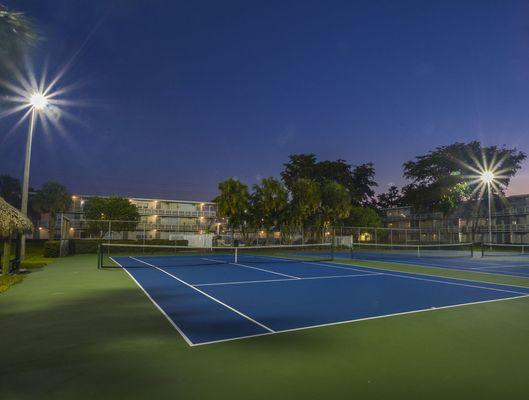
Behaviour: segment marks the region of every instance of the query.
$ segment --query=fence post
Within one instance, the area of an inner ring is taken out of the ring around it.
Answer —
[[[110,219],[108,222],[108,244],[112,243],[111,242],[111,234],[112,236],[111,225],[112,221]]]
[[[145,252],[146,236],[146,223],[144,220],[143,227],[143,245],[142,250],[143,254]]]

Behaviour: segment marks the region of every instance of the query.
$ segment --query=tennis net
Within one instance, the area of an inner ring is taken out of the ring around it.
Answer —
[[[437,244],[420,245],[398,244],[384,244],[362,243],[354,243],[351,248],[351,258],[364,259],[384,259],[407,258],[442,258],[465,257],[473,257],[473,243]]]
[[[529,257],[529,244],[512,244],[484,243],[482,246],[482,257],[500,257],[521,256],[525,256]]]
[[[249,263],[319,261],[328,261],[333,260],[334,256],[333,246],[329,243],[321,244],[286,245],[264,246],[218,247],[199,248],[184,246],[158,245],[124,244],[112,244],[104,243],[99,246],[98,257],[98,268],[107,268],[136,265],[140,267],[146,267],[145,262],[159,266],[186,266],[235,263]]]

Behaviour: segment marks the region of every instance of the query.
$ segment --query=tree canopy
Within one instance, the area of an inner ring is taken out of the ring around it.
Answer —
[[[273,177],[263,179],[257,184],[253,186],[253,192],[250,198],[251,209],[258,228],[264,228],[267,232],[275,228],[279,228],[284,220],[288,202],[288,193],[284,185]]]
[[[36,212],[43,213],[49,213],[49,226],[50,238],[54,239],[55,231],[55,218],[57,213],[66,211],[70,206],[72,202],[71,195],[67,188],[58,182],[51,181],[43,184],[32,199],[32,207]]]
[[[4,6],[0,4],[0,80],[7,79],[8,73],[20,63],[29,47],[36,43],[38,37],[32,20],[25,16],[23,13],[9,10]]]
[[[248,213],[250,205],[248,187],[235,179],[231,178],[217,184],[220,194],[213,200],[217,205],[219,217],[227,218],[227,226],[233,230],[238,228],[242,228],[246,222],[248,217]]]
[[[0,175],[0,196],[8,203],[14,207],[20,208],[21,198],[21,185],[19,180],[15,178],[8,175]]]
[[[502,194],[509,184],[511,179],[521,167],[521,162],[526,159],[526,154],[514,148],[491,146],[485,147],[478,140],[467,143],[456,143],[446,146],[437,147],[436,149],[403,164],[405,178],[412,181],[402,189],[403,202],[414,207],[418,211],[429,212],[436,211],[447,213],[454,209],[457,205],[467,200],[474,200],[482,194],[475,188],[482,182],[478,179],[480,173],[487,170],[493,170],[497,176],[494,184],[497,194]]]
[[[315,154],[294,154],[289,157],[289,161],[284,164],[284,168],[281,173],[281,177],[286,187],[291,191],[295,182],[301,179],[308,179],[322,185],[329,181],[335,182],[343,186],[348,191],[352,205],[367,205],[372,199],[375,193],[374,189],[377,185],[374,179],[375,175],[374,165],[371,163],[366,163],[354,166],[341,159],[333,161],[326,160],[322,161],[317,161]]]
[[[379,209],[385,209],[395,207],[402,205],[402,195],[400,192],[398,187],[394,185],[389,187],[387,192],[381,193],[377,196],[376,204]]]
[[[122,197],[112,196],[114,197],[93,197],[86,200],[83,208],[86,220],[89,220],[88,225],[88,231],[95,233],[101,233],[107,231],[109,226],[112,231],[126,231],[131,230],[136,227],[137,223],[140,219],[140,216],[136,206],[129,201],[129,199]],[[104,221],[113,221],[110,225],[102,222]]]

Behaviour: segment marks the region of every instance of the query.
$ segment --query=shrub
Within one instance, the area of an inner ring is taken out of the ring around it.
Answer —
[[[49,240],[44,243],[44,247],[43,256],[47,258],[54,258],[59,257],[60,253],[60,241],[54,240]]]
[[[4,275],[0,276],[0,293],[4,292],[5,291],[11,286],[21,281],[22,281],[23,277],[22,275],[9,275],[3,276]]]

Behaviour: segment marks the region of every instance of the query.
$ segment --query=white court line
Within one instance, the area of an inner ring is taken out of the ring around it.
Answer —
[[[130,274],[128,270],[124,267],[112,257],[109,258],[122,268],[132,279],[148,298],[169,322],[177,331],[184,339],[189,346],[193,346],[194,344],[185,334],[181,328],[172,320],[162,308],[149,294],[137,280]]]
[[[480,301],[474,302],[464,303],[453,305],[436,307],[403,312],[356,319],[309,326],[276,331],[274,334],[279,334],[317,328],[351,323],[391,317],[426,312],[461,307],[473,305],[511,300],[529,297],[529,294],[521,296],[517,296],[505,298]],[[264,333],[260,334],[250,335],[219,340],[199,343],[193,345],[197,346],[213,344],[250,338],[254,337],[267,336],[272,335],[272,333]]]
[[[368,259],[348,259],[357,262],[370,262],[390,264],[396,264],[416,266],[424,267],[429,268],[438,268],[452,271],[471,272],[495,276],[496,277],[518,277],[525,278],[526,275],[515,272],[502,273],[494,272],[489,272],[477,270],[473,270],[469,268],[463,267],[442,265],[438,264],[430,263],[422,263],[418,262],[406,261],[395,260],[391,261]],[[387,270],[382,268],[371,266],[365,266],[365,268],[371,268],[383,270]],[[457,278],[449,278],[452,279],[458,279],[462,280],[475,281],[471,279]],[[415,274],[433,276],[433,275],[419,273],[413,272]],[[499,284],[501,285],[514,286],[518,285],[506,284]],[[341,265],[349,265],[342,262]],[[355,265],[361,268],[364,266]],[[332,261],[333,263],[337,263],[337,261]],[[522,287],[527,288],[524,286],[517,286]]]
[[[352,267],[342,267],[335,265],[327,264],[320,262],[313,262],[303,261],[303,263],[307,264],[311,264],[321,266],[328,267],[345,270],[351,270],[361,272],[365,272],[365,269],[359,269]],[[373,272],[373,274],[377,274],[378,273]],[[341,264],[344,265],[348,265],[346,264]]]
[[[408,261],[405,262],[401,261],[395,261],[399,264],[405,264],[418,265],[424,267],[439,267],[451,270],[475,272],[497,276],[500,275],[507,276],[520,277],[522,278],[529,275],[521,272],[512,272],[517,275],[498,274],[488,272],[484,272],[475,269],[462,267],[441,265],[432,263],[427,264]],[[330,267],[361,272],[365,272],[366,271],[350,267],[341,267],[334,265],[338,261],[323,261],[317,262],[300,260],[301,263],[306,264],[318,265],[326,267]],[[356,259],[352,259],[356,261],[379,262],[389,264],[396,263],[392,261],[370,260]],[[274,258],[278,260],[286,260],[290,261],[292,260],[278,257],[266,256],[261,256],[264,258]],[[485,282],[480,283],[487,283],[496,285],[511,286],[515,286],[517,285],[506,285],[501,283]],[[481,282],[470,279],[454,278],[448,278],[452,279],[464,280],[472,282]],[[363,267],[366,268],[372,268],[384,271],[392,271],[381,268],[373,267]],[[434,276],[435,275],[419,274],[418,275]],[[349,264],[340,263],[342,264],[340,265],[349,266]],[[410,274],[414,274],[414,272],[404,272]],[[525,288],[525,286],[518,286],[516,287],[521,287]],[[356,267],[362,268],[362,266],[358,266]],[[392,272],[398,272],[397,270]]]
[[[367,274],[345,275],[323,276],[313,277],[309,277],[294,279],[274,279],[264,280],[242,281],[226,282],[216,283],[212,283],[196,284],[192,286],[196,286],[194,287],[211,286],[229,285],[246,284],[263,283],[274,282],[283,282],[296,281],[313,280],[324,279],[347,278],[351,278],[367,276],[373,276],[386,275],[383,273],[365,273]]]
[[[155,265],[146,262],[131,256],[129,258],[133,259],[137,261],[150,266],[164,273],[187,286],[200,293],[221,305],[236,313],[272,333],[276,331],[259,322],[253,319],[245,314],[234,308],[226,304],[212,296],[195,287],[172,274]]]
[[[232,265],[248,268],[277,275],[287,277],[293,279],[301,279],[300,277],[289,275],[268,270],[251,266],[246,265],[244,264],[228,262],[227,264]],[[212,261],[220,263],[226,264],[226,262],[213,259],[205,258],[200,258],[207,261]]]
[[[391,270],[379,267],[373,266],[368,266],[354,265],[355,267],[362,268],[372,269],[380,271],[385,271],[385,275],[407,274],[432,277],[435,278],[447,279],[479,283],[483,284],[487,284],[500,286],[513,287],[517,287],[529,290],[529,286],[524,286],[511,284],[499,283],[487,281],[479,281],[471,279],[460,278],[450,277],[445,277],[416,272],[408,272]],[[490,273],[486,272],[477,271],[473,271],[465,270],[468,272],[474,272],[496,276],[503,276],[514,277],[514,276]],[[377,262],[389,264],[395,264],[389,261],[375,261]],[[351,264],[342,263],[337,263],[344,266],[346,267]],[[338,262],[332,262],[331,266]],[[355,260],[358,261],[368,261],[366,260]],[[486,289],[486,287],[480,287],[481,288]],[[449,282],[443,282],[446,283],[451,283]],[[428,266],[422,265],[424,267]],[[528,293],[523,292],[524,294]]]
[[[496,265],[494,266],[488,266],[469,268],[472,270],[488,269],[507,268],[528,268],[529,266],[529,265]]]
[[[464,303],[453,305],[409,311],[363,318],[335,322],[310,326],[274,331],[270,331],[266,333],[242,336],[206,342],[196,343],[192,343],[187,337],[150,296],[145,290],[127,270],[120,265],[117,261],[112,260],[123,268],[161,312],[182,336],[190,346],[198,346],[238,340],[255,337],[271,335],[277,333],[285,333],[323,327],[350,323],[390,317],[431,311],[460,307],[479,304],[503,301],[529,297],[529,294],[499,299],[487,300],[475,302]],[[381,268],[373,267],[364,267],[360,266],[359,268],[370,268],[385,271],[392,271]],[[165,271],[160,270],[178,280],[180,280]],[[321,264],[325,266],[338,267],[333,265]],[[449,279],[464,280],[459,278],[451,278]],[[351,267],[348,268],[342,267],[345,269],[355,269]],[[431,276],[432,275],[418,274],[419,275]],[[341,264],[347,267],[348,264]],[[148,263],[138,260],[148,265]],[[517,287],[524,288],[522,285]],[[507,285],[515,287],[515,285]],[[198,288],[196,290],[201,292]],[[372,273],[372,275],[378,273]]]
[[[487,287],[476,285],[472,285],[460,283],[449,282],[433,279],[420,278],[388,273],[385,274],[385,275],[417,280],[434,282],[435,283],[439,283],[451,285],[462,286],[476,288],[480,289],[497,291],[516,294],[525,295],[529,295],[524,292],[519,292],[510,290],[502,289]]]
[[[415,277],[404,275],[407,274],[414,274],[416,273],[406,272],[393,271],[375,267],[366,267],[380,270],[385,271],[392,271],[390,272],[386,272],[383,274],[390,276],[426,281],[447,284],[451,285],[464,286],[482,289],[492,290],[505,292],[517,294],[528,295],[524,292],[518,292],[510,290],[493,288],[484,286],[472,285],[460,283],[450,282],[440,280],[436,279],[431,279]],[[513,286],[511,285],[499,284],[495,283],[487,282],[491,284],[502,286]],[[477,281],[466,280],[470,282],[483,283],[487,283]],[[466,279],[454,278],[447,278],[445,279],[451,279],[464,280]],[[423,274],[419,274],[417,275],[430,276],[434,276]],[[445,277],[436,277],[439,278],[443,278]],[[343,265],[348,265],[346,264],[340,264]]]

